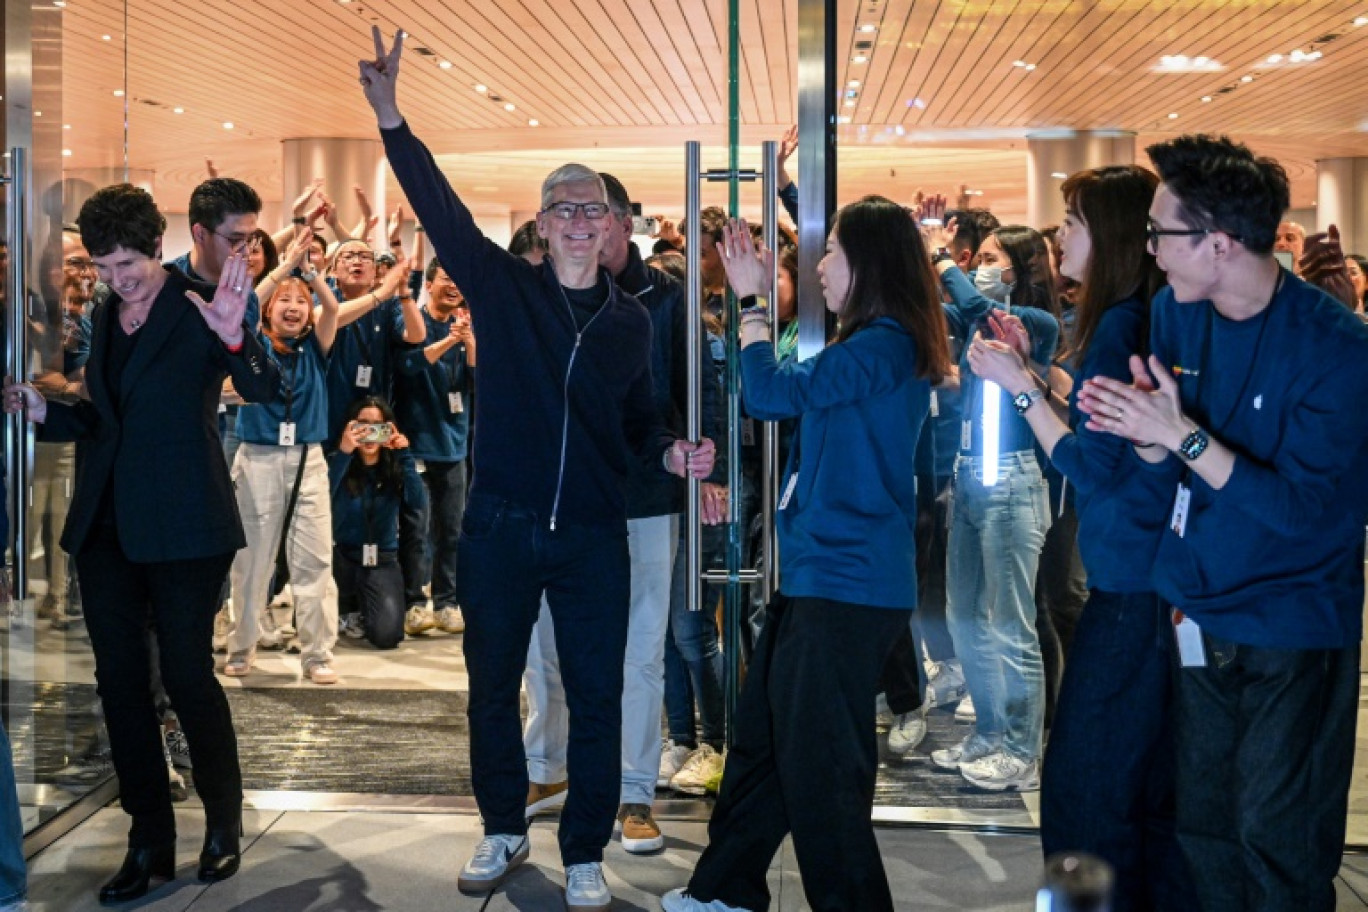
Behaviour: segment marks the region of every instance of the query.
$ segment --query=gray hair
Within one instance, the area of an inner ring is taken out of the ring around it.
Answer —
[[[606,201],[607,195],[603,181],[597,172],[581,164],[575,163],[568,163],[561,166],[549,174],[543,182],[541,192],[541,208],[545,209],[552,204],[552,190],[561,184],[572,183],[594,183],[599,190],[600,198]]]

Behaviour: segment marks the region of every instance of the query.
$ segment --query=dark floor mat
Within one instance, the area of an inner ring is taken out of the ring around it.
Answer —
[[[972,731],[972,723],[955,721],[952,706],[944,710],[930,712],[927,717],[928,731],[926,738],[913,753],[900,757],[887,751],[885,732],[880,732],[880,762],[875,794],[876,806],[946,808],[958,808],[968,810],[1025,810],[1025,805],[1018,792],[988,792],[971,787],[959,773],[943,770],[931,763],[929,755],[932,750],[954,746]]]

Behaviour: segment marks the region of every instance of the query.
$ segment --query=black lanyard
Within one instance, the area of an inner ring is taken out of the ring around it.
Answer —
[[[284,420],[287,424],[292,422],[292,406],[296,384],[296,380],[299,363],[302,353],[296,348],[289,358],[289,366],[288,373],[282,370],[282,386],[284,391],[285,405],[285,416]]]
[[[1209,431],[1218,435],[1222,433],[1233,418],[1248,393],[1254,374],[1261,362],[1262,346],[1276,297],[1282,286],[1284,276],[1281,269],[1267,305],[1255,319],[1261,319],[1252,357],[1238,394],[1233,401],[1228,412],[1223,420],[1218,421],[1212,410],[1213,403],[1207,401],[1211,388],[1207,381],[1212,369],[1213,343],[1216,326],[1216,311],[1214,303],[1209,303],[1208,326],[1203,348],[1202,363],[1198,376],[1197,403],[1205,415]]]
[[[362,471],[365,481],[362,492],[362,510],[367,542],[373,544],[377,543],[374,533],[373,512],[375,491],[378,486],[378,481],[372,477],[372,471],[368,468]]]

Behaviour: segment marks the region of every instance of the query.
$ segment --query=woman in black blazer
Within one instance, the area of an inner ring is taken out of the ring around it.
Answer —
[[[214,675],[210,637],[221,585],[244,538],[218,432],[217,404],[225,375],[246,401],[263,401],[275,396],[281,377],[243,321],[250,281],[243,250],[230,257],[216,289],[161,265],[161,239],[166,224],[149,193],[124,183],[99,190],[83,205],[78,220],[82,238],[111,294],[93,313],[92,350],[85,374],[89,400],[70,405],[48,403],[28,383],[6,386],[3,407],[41,425],[40,440],[78,442],[75,491],[60,545],[75,558],[123,809],[132,817],[128,852],[121,870],[100,890],[101,903],[121,902],[146,894],[150,881],[174,878],[175,826],[158,723],[149,686],[148,622],[155,624],[163,680],[188,739],[208,828],[198,873],[202,882],[226,879],[238,870],[242,791],[235,738],[228,703]]]

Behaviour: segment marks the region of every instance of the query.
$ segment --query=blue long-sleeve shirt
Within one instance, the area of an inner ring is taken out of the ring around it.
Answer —
[[[422,314],[426,329],[426,338],[422,345],[410,348],[400,356],[394,384],[394,406],[399,426],[410,441],[410,448],[415,458],[435,462],[460,462],[467,458],[472,371],[467,363],[467,352],[464,344],[457,344],[446,350],[436,362],[429,362],[425,348],[450,336],[450,320],[439,320],[423,307]]]
[[[885,608],[908,609],[916,607],[915,533],[917,505],[912,459],[929,406],[930,384],[916,375],[920,356],[912,336],[892,319],[884,318],[807,360],[778,367],[771,345],[754,344],[741,351],[743,390],[749,414],[766,421],[800,416],[800,425],[789,460],[776,519],[780,545],[781,589],[789,597],[815,597]]]
[[[961,422],[968,432],[961,431],[960,451],[979,459],[983,451],[982,424],[984,383],[972,372],[967,355],[974,333],[981,330],[991,338],[985,320],[990,310],[1002,306],[981,294],[961,270],[951,267],[941,274],[941,284],[952,300],[944,308],[951,335],[963,340],[959,365]],[[1059,322],[1048,312],[1034,307],[1010,307],[1009,312],[1021,319],[1030,337],[1032,345],[1031,360],[1039,364],[1049,364],[1053,357],[1059,340]],[[999,455],[1033,449],[1034,435],[1024,418],[1017,414],[1009,396],[1002,392],[999,407]]]
[[[1087,417],[1078,410],[1077,396],[1083,381],[1101,376],[1130,383],[1129,356],[1144,353],[1148,347],[1148,307],[1143,301],[1133,298],[1115,304],[1101,316],[1078,372],[1069,402],[1072,433],[1061,438],[1051,454],[1051,461],[1065,475],[1075,493],[1079,524],[1079,546],[1090,588],[1119,593],[1152,591],[1152,568],[1171,505],[1174,485],[1160,473],[1144,471],[1131,443],[1121,437],[1086,428]]]
[[[1168,529],[1162,534],[1153,577],[1156,591],[1190,616],[1210,635],[1237,643],[1270,648],[1325,649],[1352,647],[1362,636],[1364,530],[1368,507],[1368,328],[1332,297],[1284,271],[1281,288],[1261,315],[1236,323],[1217,314],[1211,302],[1179,303],[1166,287],[1151,305],[1152,353],[1177,376],[1183,412],[1236,454],[1233,472],[1219,492],[1172,456],[1152,470],[1168,478],[1170,508],[1177,481],[1185,477],[1192,493],[1184,535]]]
[[[401,491],[382,490],[373,468],[362,468],[364,483],[359,493],[352,493],[343,482],[356,455],[334,450],[327,458],[331,494],[333,538],[336,547],[359,553],[365,544],[376,544],[380,552],[397,552],[399,515],[404,504],[414,508],[426,502],[427,494],[423,481],[417,472],[414,457],[407,448],[394,451],[403,471],[403,482]]]

